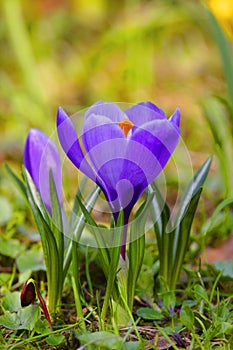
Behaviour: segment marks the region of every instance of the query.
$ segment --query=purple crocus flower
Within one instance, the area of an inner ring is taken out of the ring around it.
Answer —
[[[80,140],[78,137],[71,119],[67,115],[62,108],[58,108],[57,123],[58,135],[62,146],[68,157],[76,167],[100,186],[108,201],[116,222],[121,207],[123,208],[125,224],[127,224],[131,210],[142,193],[152,181],[156,178],[165,166],[167,162],[174,150],[178,142],[180,134],[179,126],[180,118],[180,112],[178,108],[169,120],[163,111],[151,102],[145,102],[137,104],[123,112],[116,104],[111,103],[98,102],[90,107],[86,113]]]
[[[51,212],[50,194],[49,183],[49,174],[51,168],[53,175],[60,204],[62,205],[62,179],[61,166],[59,154],[58,150],[56,146],[48,136],[41,131],[37,129],[31,129],[28,134],[25,146],[24,153],[24,163],[25,167],[30,174],[36,186],[40,193],[46,207]]]

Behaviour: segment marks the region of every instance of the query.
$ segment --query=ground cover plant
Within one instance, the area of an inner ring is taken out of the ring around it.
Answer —
[[[88,1],[38,1],[2,0],[3,23],[0,27],[1,63],[1,88],[0,197],[0,349],[233,349],[233,317],[232,206],[232,156],[233,66],[232,62],[233,12],[231,1],[162,1],[111,2],[96,0]]]

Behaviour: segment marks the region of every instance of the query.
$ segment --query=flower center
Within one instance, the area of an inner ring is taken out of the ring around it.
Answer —
[[[127,137],[128,133],[132,128],[135,125],[128,119],[126,118],[120,122],[118,122],[118,126],[123,130],[125,137]]]

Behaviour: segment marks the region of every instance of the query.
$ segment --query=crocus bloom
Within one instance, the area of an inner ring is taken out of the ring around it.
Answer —
[[[38,129],[31,129],[28,134],[25,146],[24,153],[24,163],[25,167],[30,174],[36,186],[40,193],[45,205],[50,212],[51,210],[50,197],[49,180],[50,168],[52,172],[60,204],[62,205],[62,180],[61,165],[60,160],[59,153],[57,148],[50,138]]]
[[[79,140],[73,124],[71,120],[61,107],[58,109],[57,124],[58,135],[62,146],[65,152],[74,165],[100,186],[108,201],[116,222],[120,208],[123,208],[125,223],[127,224],[131,210],[142,193],[147,187],[159,174],[166,164],[174,150],[178,142],[180,134],[179,126],[180,116],[179,108],[177,109],[169,120],[163,111],[151,102],[140,103],[123,112],[115,103],[108,103],[98,102],[90,107],[86,113],[81,136]]]

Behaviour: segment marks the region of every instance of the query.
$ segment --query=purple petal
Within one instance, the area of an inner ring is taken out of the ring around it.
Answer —
[[[105,185],[105,194],[113,211],[118,212],[121,206],[124,208],[128,207],[132,208],[141,194],[151,181],[153,181],[157,173],[161,171],[160,165],[154,156],[153,153],[144,146],[137,142],[132,141],[125,138],[121,139],[117,138],[104,141],[91,149],[88,155],[92,161],[98,176]]]
[[[159,119],[163,119],[162,120],[166,118],[164,112],[154,105],[153,104],[154,108],[151,108],[152,103],[144,103],[140,103],[136,105],[135,105],[127,110],[125,112],[129,119],[137,126],[139,126],[145,123]]]
[[[118,122],[122,120],[126,117],[125,113],[115,104],[111,102],[103,103],[105,102],[100,101],[95,104],[91,106],[88,110],[85,115],[85,124],[87,120],[92,114],[93,114],[101,116],[104,116],[108,118],[114,122]]]
[[[131,140],[138,142],[150,151],[154,156],[155,160],[160,164],[160,168],[163,169],[174,150],[178,142],[180,135],[179,130],[175,124],[166,119],[167,120],[158,120],[151,122],[145,124],[139,128],[134,128],[132,135]],[[157,171],[154,171],[155,177],[159,174]],[[143,154],[139,154],[140,160],[143,156]]]
[[[120,138],[118,139],[125,139],[123,131],[118,125],[117,122],[113,123],[112,120],[107,117],[101,115],[97,115],[91,114],[85,122],[83,127],[82,134],[82,140],[86,151],[88,152],[94,147],[100,143],[102,143],[108,140]]]
[[[28,135],[25,146],[24,153],[24,164],[26,168],[30,174],[36,186],[39,191],[44,202],[46,206],[50,211],[51,208],[50,201],[49,174],[51,168],[53,175],[57,191],[59,202],[62,203],[62,179],[61,166],[59,154],[58,150],[54,143],[50,139],[50,138],[38,129],[31,129]]]
[[[153,110],[157,113],[162,114],[160,115],[164,118],[166,118],[166,115],[164,111],[157,106],[151,102],[147,101],[148,102],[143,102],[139,103],[139,105],[147,107]]]
[[[179,131],[180,123],[180,108],[178,107],[173,114],[169,119],[170,122],[174,124],[177,128]]]
[[[122,169],[124,162],[127,146],[127,138],[113,138],[99,143],[92,148],[90,150],[87,154],[87,156],[91,161],[93,167],[97,175],[97,178],[102,185],[101,188],[104,188],[104,192],[107,197],[108,201],[115,201],[117,198],[116,185],[119,180]]]
[[[71,120],[62,108],[60,107],[57,114],[57,130],[60,143],[64,151],[68,157],[73,163],[79,169],[90,178],[95,181],[96,177],[92,169],[86,160],[82,150],[79,142],[78,137],[73,124]]]

